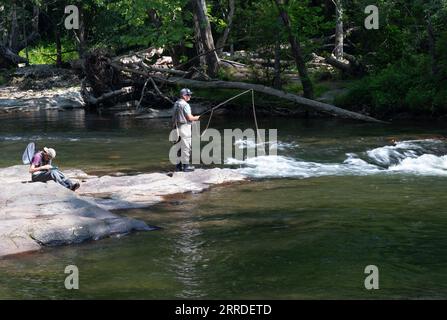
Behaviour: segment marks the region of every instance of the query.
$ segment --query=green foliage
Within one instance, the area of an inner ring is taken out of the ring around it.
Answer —
[[[49,42],[51,43],[41,43],[34,47],[28,48],[28,52],[29,60],[30,64],[54,64],[56,61],[56,47],[55,43]],[[78,59],[79,55],[73,42],[66,39],[64,39],[61,46],[62,48],[62,61],[65,62],[72,60]],[[25,49],[20,52],[20,56],[26,57]]]
[[[193,37],[191,28],[188,24],[192,19],[191,14],[183,9],[188,0],[156,0],[152,1],[140,0],[116,0],[112,1],[96,0],[97,5],[105,10],[97,16],[101,21],[113,20],[113,24],[106,26],[107,30],[100,30],[108,35],[108,41],[113,43],[118,47],[152,46],[163,47],[177,44],[183,42],[191,46]]]
[[[445,99],[447,95],[447,81],[438,81],[430,72],[430,66],[429,59],[423,56],[419,56],[392,65],[382,70],[377,73],[364,78],[354,83],[347,94],[336,99],[336,104],[355,110],[360,110],[365,109],[371,113],[378,116],[389,116],[398,113],[405,112],[414,114],[433,115],[439,115],[445,113],[447,105],[447,100]]]
[[[336,99],[336,104],[356,110],[365,110],[377,116],[391,116],[397,113],[410,113],[416,115],[430,115],[434,116],[446,113],[447,62],[447,30],[445,22],[447,18],[447,0],[432,0],[428,1],[416,0],[411,1],[401,0],[388,1],[382,0],[377,2],[380,12],[380,30],[368,30],[361,28],[351,40],[355,45],[355,55],[363,60],[369,67],[370,75],[354,83],[349,93]],[[362,27],[364,17],[361,8],[370,3],[366,0],[347,0],[347,16],[351,23]],[[432,26],[434,39],[436,46],[433,57],[430,49],[429,22]],[[431,71],[437,70],[436,75]]]
[[[2,85],[7,84],[5,83],[7,82],[5,78],[1,73],[0,75],[0,85]]]
[[[368,0],[343,0],[344,12],[344,28],[351,31],[346,40],[346,52],[354,56],[366,65],[369,75],[355,82],[347,95],[338,98],[340,104],[356,110],[366,110],[376,115],[386,116],[401,112],[436,115],[446,113],[447,75],[447,0],[378,0],[372,3]],[[76,4],[81,10],[86,32],[86,44],[88,49],[105,48],[118,54],[141,48],[164,47],[168,55],[175,51],[175,61],[186,62],[196,54],[191,0],[25,0],[18,3],[19,40],[23,40],[23,22],[32,20],[34,4],[39,4],[41,9],[40,29],[41,41],[29,49],[30,63],[55,63],[55,33],[57,25],[63,39],[62,48],[64,61],[77,58],[75,34],[63,28],[64,7],[69,4]],[[288,36],[273,0],[235,0],[235,14],[228,42],[234,44],[234,49],[247,51],[247,62],[251,69],[251,79],[245,71],[232,73],[231,69],[221,69],[218,76],[224,80],[238,80],[245,75],[245,81],[272,85],[272,63],[264,63],[262,67],[249,61],[253,57],[267,61],[274,58],[276,49],[279,44],[281,61],[292,60]],[[305,61],[313,51],[322,57],[331,54],[335,22],[335,10],[333,0],[290,0],[285,2],[293,33],[300,41]],[[215,41],[220,38],[227,26],[228,0],[205,0]],[[0,0],[0,14],[2,43],[7,42],[12,23],[12,1]],[[380,13],[380,30],[365,30],[364,25],[365,16],[364,9],[371,4],[378,5]],[[318,67],[311,71],[313,83],[332,78],[329,71]],[[291,83],[284,86],[285,90],[294,93],[302,93],[301,85]],[[314,88],[317,97],[329,89],[318,83]],[[28,22],[25,26],[25,33],[30,34],[33,30],[32,24]],[[289,72],[297,73],[293,63],[287,67]],[[281,67],[286,68],[284,62]]]
[[[301,83],[297,82],[290,82],[284,85],[283,86],[283,90],[290,93],[295,94],[299,94],[299,95],[303,94],[303,88]],[[326,92],[330,90],[330,89],[327,85],[319,83],[314,84],[314,91],[315,97],[319,97],[323,95]]]
[[[243,45],[245,50],[260,52],[261,51],[264,57],[272,56],[274,46],[278,40],[281,44],[288,45],[288,36],[279,17],[278,11],[273,1],[269,0],[261,0],[257,1],[241,1],[237,3],[237,7],[232,34],[233,40],[237,45]],[[318,5],[312,5],[313,1],[307,0],[301,1],[290,1],[286,8],[289,14],[291,21],[291,26],[294,33],[303,44],[304,55],[310,54],[315,48],[315,44],[309,39],[321,36],[321,34],[333,28],[333,23],[325,20],[322,14],[322,6]],[[286,48],[282,48],[282,56],[287,56],[290,51]]]

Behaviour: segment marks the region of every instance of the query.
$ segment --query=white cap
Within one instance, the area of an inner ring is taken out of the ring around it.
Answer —
[[[56,156],[56,151],[52,148],[43,147],[45,148],[43,149],[45,153],[46,153],[51,157],[49,158],[54,159]]]

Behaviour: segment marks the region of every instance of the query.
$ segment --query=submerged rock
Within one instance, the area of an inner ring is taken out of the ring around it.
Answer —
[[[141,221],[116,215],[108,210],[148,206],[163,200],[163,196],[179,193],[190,192],[200,192],[214,184],[244,180],[243,176],[232,170],[226,169],[198,170],[191,173],[176,173],[171,177],[160,173],[144,174],[133,176],[121,176],[117,177],[107,176],[101,177],[91,176],[79,170],[65,171],[67,175],[74,179],[80,179],[84,181],[77,193],[72,192],[53,182],[43,183],[31,183],[26,165],[0,169],[0,256],[8,255],[37,250],[44,246],[64,245],[78,243],[89,240],[96,240],[113,235],[120,235],[135,231],[146,231],[154,229]]]

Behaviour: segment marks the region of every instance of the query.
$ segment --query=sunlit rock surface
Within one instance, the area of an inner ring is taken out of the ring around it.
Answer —
[[[90,176],[80,170],[73,170],[64,172],[70,177],[81,181],[81,188],[75,193],[53,182],[43,183],[29,183],[30,177],[27,171],[27,166],[16,166],[0,169],[0,256],[8,255],[37,250],[42,246],[64,245],[83,242],[89,240],[97,240],[108,236],[125,234],[134,231],[144,231],[153,229],[144,222],[119,216],[108,210],[141,207],[148,206],[163,200],[163,196],[187,192],[200,192],[207,188],[211,185],[244,180],[243,176],[234,171],[227,169],[197,170],[191,173],[176,173],[171,177],[165,174],[157,173],[115,177],[107,176],[100,177]]]
[[[80,93],[80,87],[56,88],[37,90],[20,90],[16,87],[8,86],[0,87],[0,113],[7,113],[33,111],[55,109],[61,110],[66,109],[83,108],[85,104]]]
[[[83,108],[85,104],[80,93],[80,81],[76,74],[72,70],[63,68],[57,68],[51,65],[33,65],[31,66],[16,69],[11,76],[12,78],[8,86],[0,86],[0,113],[7,113],[24,112],[55,109],[60,110],[78,108]]]
[[[99,206],[105,209],[120,209],[142,207],[147,206],[162,201],[164,196],[180,193],[191,192],[200,192],[207,188],[211,185],[244,180],[243,176],[233,170],[216,168],[208,170],[198,170],[187,173],[179,172],[170,177],[165,174],[160,173],[142,174],[134,176],[123,176],[117,177],[105,176],[98,178],[88,179],[79,190],[80,194],[92,197]]]

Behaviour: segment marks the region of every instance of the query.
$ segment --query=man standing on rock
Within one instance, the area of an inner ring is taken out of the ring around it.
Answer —
[[[194,167],[190,165],[191,152],[192,146],[192,122],[200,120],[200,116],[193,116],[192,113],[191,108],[188,102],[190,101],[192,94],[190,89],[185,88],[180,91],[180,98],[176,101],[174,105],[173,116],[172,120],[174,128],[177,132],[178,138],[177,143],[180,143],[181,149],[181,154],[180,161],[176,167],[176,171],[182,171],[187,172],[194,171]]]
[[[31,165],[29,171],[32,175],[32,182],[46,182],[52,180],[69,189],[75,192],[80,186],[79,182],[74,183],[65,176],[58,168],[51,165],[52,160],[56,157],[56,152],[54,149],[45,147],[42,151],[36,153],[31,161]]]

